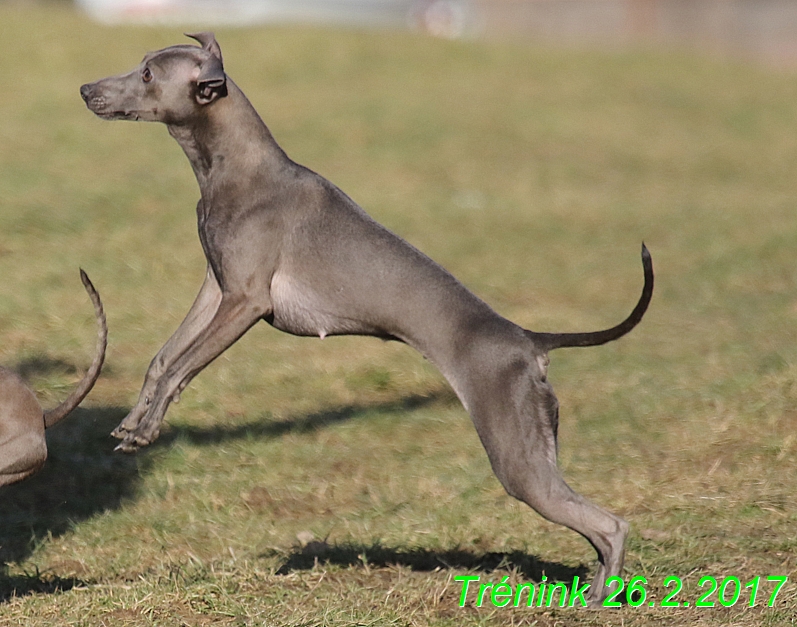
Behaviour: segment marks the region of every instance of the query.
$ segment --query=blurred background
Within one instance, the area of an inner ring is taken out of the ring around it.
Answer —
[[[574,43],[598,43],[616,46],[625,43],[684,45],[719,53],[751,56],[775,64],[797,64],[797,4],[791,0],[75,0],[81,8],[100,21],[114,23],[120,22],[249,25],[260,23],[306,22],[371,26],[411,27],[442,37],[471,37],[475,36],[527,38]]]

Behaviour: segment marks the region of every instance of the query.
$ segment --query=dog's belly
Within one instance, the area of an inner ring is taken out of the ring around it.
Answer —
[[[272,316],[269,320],[270,324],[281,331],[301,336],[316,336],[322,338],[333,335],[373,335],[383,337],[389,334],[368,322],[341,314],[343,297],[339,299],[327,297],[293,279],[277,272],[272,278],[271,287]]]

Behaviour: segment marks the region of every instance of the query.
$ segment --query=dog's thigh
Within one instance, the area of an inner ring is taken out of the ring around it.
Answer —
[[[26,478],[39,470],[45,462],[47,457],[47,448],[43,432],[39,433],[28,431],[6,439],[0,445],[0,486],[11,484]]]

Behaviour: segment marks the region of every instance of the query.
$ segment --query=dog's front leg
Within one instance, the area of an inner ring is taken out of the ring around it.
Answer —
[[[208,325],[217,311],[222,299],[222,293],[212,269],[208,264],[206,277],[198,294],[186,317],[175,332],[158,352],[149,365],[137,403],[116,429],[112,432],[113,436],[123,440],[129,432],[135,430],[155,396],[158,383],[169,367],[191,344]]]
[[[118,430],[123,430],[123,441],[115,448],[125,452],[133,452],[138,448],[150,444],[158,437],[163,419],[168,406],[198,373],[236,341],[259,320],[269,313],[270,305],[260,305],[244,295],[224,295],[217,309],[209,323],[167,368],[165,373],[158,379],[153,395],[143,415],[134,428],[126,431],[121,424]]]

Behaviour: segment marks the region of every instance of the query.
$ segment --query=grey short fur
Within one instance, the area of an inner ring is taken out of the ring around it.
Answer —
[[[60,421],[75,409],[90,391],[99,376],[104,359],[107,342],[107,328],[105,316],[100,298],[85,272],[81,270],[81,279],[93,303],[98,323],[98,342],[94,358],[87,372],[68,398],[52,410],[44,411],[33,393],[18,375],[8,369],[0,368],[0,486],[8,485],[22,480],[38,471],[44,464],[47,457],[45,430]]]
[[[509,494],[527,503],[543,516],[577,531],[590,541],[601,562],[591,588],[590,602],[596,605],[605,594],[604,580],[621,572],[628,525],[624,520],[595,506],[568,488],[557,468],[558,402],[547,379],[548,350],[566,346],[591,346],[614,340],[631,330],[641,319],[652,296],[653,276],[651,258],[643,244],[644,289],[631,316],[613,329],[592,333],[555,334],[529,332],[498,315],[439,265],[370,218],[357,204],[327,180],[288,158],[245,96],[224,72],[221,50],[212,33],[191,34],[202,46],[178,45],[148,54],[134,71],[81,86],[81,94],[89,109],[102,118],[164,122],[190,161],[202,194],[197,206],[199,236],[208,263],[205,281],[185,320],[151,362],[137,403],[113,434],[122,440],[117,448],[129,453],[156,440],[167,408],[194,376],[261,319],[288,333],[305,336],[366,335],[405,342],[422,353],[441,370],[472,417],[495,473]]]

